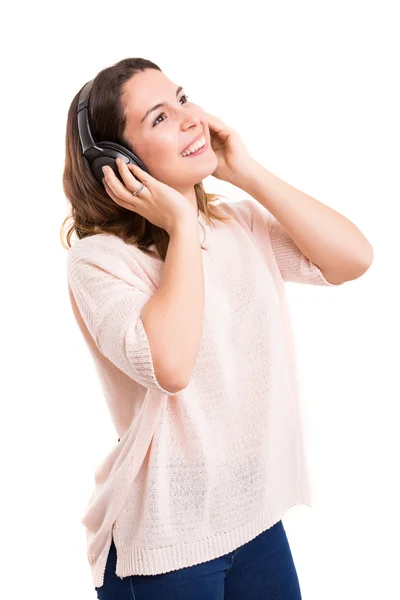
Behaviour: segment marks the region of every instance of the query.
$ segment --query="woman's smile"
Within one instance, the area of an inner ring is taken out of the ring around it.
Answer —
[[[193,156],[197,156],[203,153],[207,150],[208,150],[208,143],[206,142],[203,146],[194,152],[192,152],[189,154],[182,157],[184,158]]]

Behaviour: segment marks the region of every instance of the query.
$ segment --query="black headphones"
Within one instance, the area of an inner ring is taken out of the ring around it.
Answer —
[[[102,169],[104,165],[110,166],[120,181],[123,182],[115,159],[119,157],[126,162],[124,163],[136,165],[149,174],[148,169],[138,157],[122,145],[107,141],[103,141],[95,142],[90,128],[89,119],[89,96],[94,80],[90,80],[82,89],[79,98],[77,111],[79,136],[83,155],[87,158],[92,172],[97,181],[102,185],[102,179],[104,176]],[[140,183],[142,182],[136,177]]]

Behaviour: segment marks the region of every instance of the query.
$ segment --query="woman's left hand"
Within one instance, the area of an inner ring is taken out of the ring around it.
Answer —
[[[227,126],[219,117],[205,112],[210,132],[210,137],[212,149],[215,153],[218,159],[218,165],[212,176],[236,185],[240,184],[241,177],[248,169],[254,160],[248,152],[240,136],[236,130]]]

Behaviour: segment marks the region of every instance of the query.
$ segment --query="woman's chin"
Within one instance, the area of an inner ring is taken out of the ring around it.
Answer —
[[[201,177],[201,179],[211,175],[217,169],[218,165],[218,159],[215,153],[210,149],[208,157],[204,156],[202,161],[200,155],[197,162],[194,158],[189,164],[190,158],[188,159],[188,163],[191,167],[190,172],[191,170],[196,177],[197,178]]]
[[[218,168],[218,159],[214,151],[209,150],[208,156],[205,156],[180,158],[178,173],[176,167],[167,174],[172,176],[170,177],[163,177],[162,181],[165,182],[171,179],[175,180],[178,174],[179,181],[181,185],[193,185],[196,183],[200,182],[205,178],[213,174],[213,172]]]

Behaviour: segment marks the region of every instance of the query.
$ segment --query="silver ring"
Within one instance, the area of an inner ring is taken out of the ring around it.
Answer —
[[[139,188],[134,192],[131,193],[135,196],[136,196],[144,189],[145,185],[143,182],[142,182]]]

